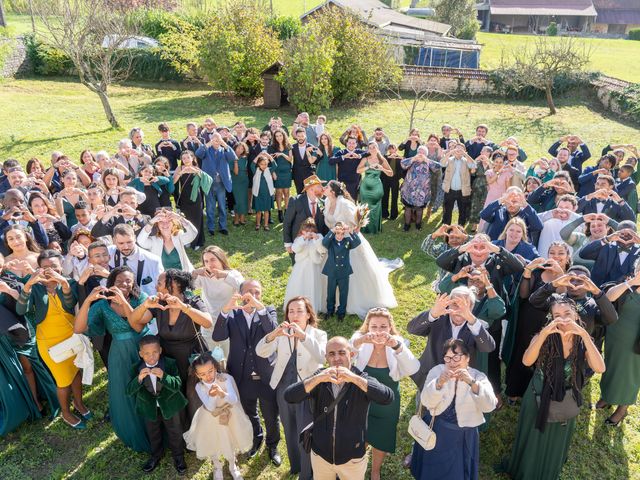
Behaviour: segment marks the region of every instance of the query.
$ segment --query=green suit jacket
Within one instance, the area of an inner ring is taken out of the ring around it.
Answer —
[[[187,405],[188,401],[181,391],[181,382],[175,360],[165,357],[161,357],[164,364],[164,376],[157,381],[163,385],[159,393],[156,397],[144,387],[143,383],[138,382],[139,368],[139,362],[132,367],[132,378],[127,387],[127,394],[135,398],[136,412],[145,419],[153,420],[157,420],[157,407],[159,406],[163,419],[170,419]]]

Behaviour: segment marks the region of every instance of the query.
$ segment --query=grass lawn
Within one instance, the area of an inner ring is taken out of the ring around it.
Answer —
[[[640,42],[622,39],[610,39],[582,38],[577,40],[591,48],[591,60],[588,69],[602,72],[606,75],[633,82],[640,82],[640,63],[628,60],[640,57]],[[511,52],[516,51],[528,44],[533,45],[537,37],[532,35],[518,35],[480,32],[477,36],[478,42],[484,45],[481,54],[481,69],[491,69],[499,66],[503,50],[507,61]]]
[[[83,148],[115,150],[116,142],[127,132],[110,130],[104,118],[99,100],[78,83],[60,79],[46,80],[10,80],[0,83],[0,159],[14,157],[24,162],[32,156],[47,158],[52,150],[61,149],[76,159]],[[73,432],[58,419],[53,422],[43,420],[23,426],[0,441],[0,479],[52,478],[94,479],[113,478],[138,478],[145,456],[128,450],[117,439],[110,426],[100,421],[107,405],[105,369],[99,368],[93,386],[86,390],[87,403],[97,415],[85,432]],[[476,123],[485,122],[491,127],[490,138],[498,139],[514,133],[531,157],[542,154],[561,133],[574,132],[589,140],[594,153],[608,142],[637,142],[637,130],[604,113],[587,95],[558,98],[559,114],[549,118],[544,102],[525,103],[495,99],[442,101],[432,102],[429,118],[417,124],[424,132],[436,131],[445,120],[469,134]],[[289,125],[294,115],[288,109],[276,112],[212,95],[204,86],[138,85],[112,88],[113,106],[123,126],[142,126],[150,143],[155,142],[157,123],[167,120],[175,130],[175,137],[182,139],[184,124],[190,120],[200,121],[211,113],[219,124],[228,124],[239,118],[260,128],[274,112],[282,116]],[[583,411],[563,475],[563,480],[588,478],[609,479],[640,478],[640,415],[636,405],[620,430],[603,426],[606,412]],[[438,215],[420,232],[403,233],[401,221],[386,221],[382,235],[368,237],[380,257],[404,259],[405,267],[390,276],[400,305],[393,313],[402,331],[414,315],[432,304],[434,297],[430,284],[435,277],[436,265],[419,250],[422,239],[440,221]],[[259,278],[265,286],[265,301],[277,306],[281,305],[290,267],[289,258],[283,253],[281,227],[277,226],[270,232],[255,233],[250,223],[247,227],[231,228],[231,236],[208,238],[231,254],[231,263],[245,275]],[[356,108],[335,108],[328,112],[329,130],[336,136],[351,122],[358,120],[369,133],[378,125],[384,126],[392,140],[401,141],[409,124],[397,102],[381,100],[374,104]],[[488,430],[481,434],[481,479],[501,479],[491,469],[508,451],[514,437],[518,412],[517,408],[505,408],[492,417]],[[397,452],[385,462],[384,479],[410,479],[410,474],[400,465],[412,442],[406,431],[408,420],[414,411],[413,400],[415,389],[410,381],[402,381],[402,409]],[[288,464],[277,469],[271,466],[264,453],[250,461],[240,463],[246,479],[288,479]],[[331,334],[350,335],[361,324],[357,317],[348,317],[344,323],[326,322],[321,326]],[[203,479],[211,475],[210,465],[198,462],[192,454],[187,457],[190,478]],[[149,479],[175,478],[168,458]],[[585,391],[586,402],[598,400],[598,381],[592,381]],[[413,351],[418,354],[424,347],[424,338],[411,337]],[[286,453],[283,441],[279,452]]]

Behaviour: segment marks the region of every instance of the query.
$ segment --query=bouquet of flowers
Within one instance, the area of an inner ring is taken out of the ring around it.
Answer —
[[[358,204],[356,214],[356,230],[360,230],[368,225],[370,220],[370,209],[367,203],[363,204]]]

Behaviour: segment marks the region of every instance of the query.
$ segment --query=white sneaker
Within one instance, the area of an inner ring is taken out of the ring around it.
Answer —
[[[231,475],[234,480],[243,480],[243,478],[240,471],[235,462],[231,464],[229,464],[229,470]]]
[[[223,469],[220,467],[216,467],[213,473],[213,480],[224,480]]]

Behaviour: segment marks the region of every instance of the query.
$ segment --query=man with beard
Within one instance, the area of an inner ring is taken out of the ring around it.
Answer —
[[[522,218],[527,227],[529,238],[525,239],[535,245],[543,225],[541,221],[536,214],[535,210],[529,205],[522,191],[519,187],[509,187],[504,194],[497,200],[487,205],[480,213],[480,217],[487,223],[486,232],[493,242],[497,240],[504,230],[510,219],[516,216]]]
[[[304,189],[304,180],[315,173],[316,166],[315,163],[320,153],[317,147],[307,141],[307,133],[303,127],[299,127],[295,129],[296,144],[292,146],[293,162],[292,172],[297,194],[301,194]]]

